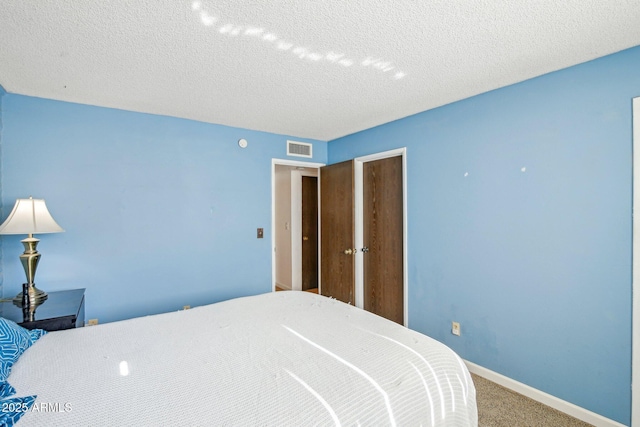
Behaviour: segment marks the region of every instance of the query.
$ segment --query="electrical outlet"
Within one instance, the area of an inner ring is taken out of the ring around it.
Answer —
[[[191,308],[190,305],[184,305],[183,308],[183,310],[189,310]]]
[[[461,335],[460,323],[458,322],[452,322],[452,334],[459,336]]]
[[[98,325],[98,319],[89,319],[87,323],[88,326],[93,326]]]

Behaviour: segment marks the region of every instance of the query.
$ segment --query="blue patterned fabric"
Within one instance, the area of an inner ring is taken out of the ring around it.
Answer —
[[[18,397],[7,399],[0,401],[0,426],[11,427],[26,413],[30,410],[37,397],[35,396]]]
[[[28,330],[18,325],[13,321],[0,317],[0,382],[6,382],[13,365],[27,348],[28,348],[47,331],[39,330]]]
[[[5,382],[4,383],[0,383],[0,399],[3,399],[12,395],[16,393],[15,389],[9,384]]]
[[[47,332],[43,330],[28,330],[18,325],[13,321],[0,317],[0,400],[0,426],[12,427],[24,414],[30,410],[36,399],[36,395],[30,396],[8,398],[16,393],[15,389],[9,384],[6,381],[11,371],[13,365],[27,348],[28,348],[39,338]]]

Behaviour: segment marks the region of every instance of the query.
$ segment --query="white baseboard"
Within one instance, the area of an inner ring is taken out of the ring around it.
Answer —
[[[465,360],[465,362],[470,372],[494,382],[504,387],[514,391],[578,419],[598,427],[625,427],[624,425],[583,408],[571,403],[558,398],[486,368]]]
[[[287,285],[280,283],[276,282],[276,286],[279,288],[286,290],[290,290],[292,289],[290,284],[288,285]]]

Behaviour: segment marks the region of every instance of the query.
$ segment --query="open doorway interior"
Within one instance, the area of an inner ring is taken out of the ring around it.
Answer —
[[[281,164],[274,164],[274,207],[273,211],[274,241],[274,265],[275,273],[274,290],[302,290],[318,293],[318,192],[318,167]]]

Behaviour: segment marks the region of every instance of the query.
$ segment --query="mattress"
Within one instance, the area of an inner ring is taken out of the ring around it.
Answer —
[[[16,388],[18,396],[36,394],[36,403],[17,425],[22,426],[279,426],[330,425],[477,426],[477,414],[474,386],[463,361],[448,347],[428,337],[365,311],[327,297],[305,292],[288,291],[235,299],[193,309],[50,333],[44,336],[25,352],[14,366],[8,381]]]

